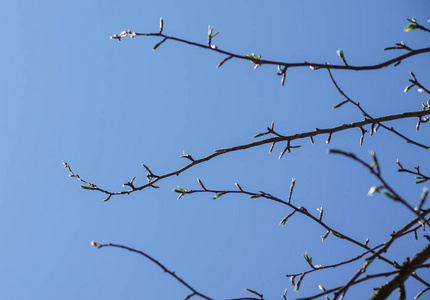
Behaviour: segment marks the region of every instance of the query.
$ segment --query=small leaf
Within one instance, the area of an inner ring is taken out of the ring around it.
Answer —
[[[408,32],[417,28],[417,24],[410,24],[403,30],[406,32]]]
[[[415,184],[419,184],[427,181],[427,179],[421,179],[423,180],[419,180],[414,182]]]
[[[272,152],[275,145],[275,143],[274,141],[271,145],[271,146],[268,153],[270,154]]]
[[[178,185],[178,190],[182,193],[186,193],[186,191],[184,189],[179,186]]]
[[[258,198],[262,196],[260,194],[256,194],[249,197],[252,198]]]
[[[148,172],[149,173],[151,174],[152,173],[148,167],[144,164],[142,162],[142,165]]]
[[[248,288],[245,288],[247,291],[259,296],[260,296],[260,294],[253,290]]]
[[[336,52],[343,62],[344,60],[344,54],[342,49],[338,49],[340,50],[336,50],[338,51]]]
[[[217,153],[222,153],[226,152],[226,149],[218,149],[214,151]]]
[[[256,134],[253,138],[255,138],[266,135],[268,133],[260,133]]]
[[[344,101],[339,103],[332,108],[335,109],[340,107],[349,101],[350,100],[346,100]]]
[[[383,51],[391,50],[395,50],[399,48],[395,46],[392,47],[388,47],[383,49]]]
[[[398,199],[394,196],[394,195],[387,191],[383,191],[382,193],[391,199],[396,200]]]
[[[335,236],[341,239],[344,239],[343,235],[342,235],[339,233],[335,231],[331,230],[330,232]]]
[[[290,282],[291,286],[295,286],[295,282],[294,281],[295,276],[291,276],[290,278]]]
[[[331,154],[343,154],[343,151],[335,149],[328,149],[328,153]]]
[[[293,290],[298,292],[300,287],[301,282],[304,276],[304,274],[303,272],[296,284],[294,288],[295,289]]]
[[[215,34],[211,35],[211,38],[213,38],[221,32],[219,31],[218,30]]]
[[[224,192],[222,192],[217,194],[212,198],[215,199],[216,199],[220,197],[226,193]]]
[[[80,187],[83,189],[90,190],[94,190],[94,188],[93,187],[81,185]]]
[[[379,168],[378,160],[377,159],[376,155],[374,151],[369,151],[369,152],[371,156],[373,161],[372,164],[373,167]]]
[[[416,78],[413,72],[411,71],[409,71],[410,74],[414,81],[415,80],[416,82]]]
[[[288,216],[286,216],[280,221],[280,225],[285,226],[286,222],[290,216],[289,214]]]
[[[405,87],[404,92],[404,93],[408,92],[410,88],[411,88],[416,84],[412,84],[410,85]]]
[[[217,68],[219,68],[228,60],[232,58],[232,56],[230,56],[226,58],[221,61],[217,66]]]
[[[166,38],[164,38],[164,39],[155,45],[152,50],[154,51],[163,43],[168,39]]]
[[[302,256],[303,256],[307,263],[313,268],[312,261],[312,257],[309,257],[306,251]]]
[[[372,197],[374,193],[378,191],[381,187],[382,186],[373,186],[369,189],[368,194],[369,198],[371,195]]]

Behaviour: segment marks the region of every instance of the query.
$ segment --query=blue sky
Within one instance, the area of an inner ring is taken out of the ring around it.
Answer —
[[[300,141],[303,146],[278,160],[281,144],[269,156],[268,145],[225,155],[191,169],[177,177],[160,181],[160,189],[147,190],[101,202],[104,195],[79,188],[79,182],[69,177],[61,162],[66,160],[77,174],[103,188],[117,191],[135,175],[137,184],[146,182],[143,162],[157,175],[178,169],[188,163],[179,157],[184,151],[200,159],[218,149],[249,143],[273,121],[283,135],[336,126],[363,119],[356,108],[348,105],[333,111],[332,106],[343,101],[324,70],[312,71],[308,68],[288,70],[283,88],[275,67],[263,66],[254,71],[252,63],[232,59],[217,70],[217,65],[225,56],[169,41],[152,52],[158,38],[127,38],[118,43],[108,37],[127,29],[138,32],[157,32],[160,17],[164,18],[164,34],[206,43],[208,24],[221,31],[213,41],[218,47],[239,54],[261,54],[262,58],[291,62],[303,61],[341,63],[335,51],[342,49],[351,65],[377,64],[403,53],[380,51],[403,40],[413,48],[428,47],[426,33],[414,31],[405,34],[406,18],[415,17],[421,24],[428,24],[430,6],[427,1],[295,1],[169,1],[8,1],[1,4],[0,88],[2,105],[0,116],[2,146],[0,150],[0,296],[5,299],[183,299],[189,292],[147,260],[128,252],[109,248],[97,250],[89,242],[123,244],[146,252],[177,273],[199,291],[216,299],[251,296],[244,288],[251,288],[264,294],[267,299],[280,299],[289,282],[285,275],[309,269],[301,255],[307,251],[316,264],[332,264],[361,253],[359,248],[331,236],[322,245],[320,237],[326,231],[304,217],[295,215],[283,228],[278,222],[292,210],[274,203],[238,195],[227,195],[213,201],[210,194],[187,195],[177,202],[173,188],[199,189],[196,178],[212,189],[235,189],[235,181],[247,190],[267,192],[286,199],[292,177],[297,179],[292,202],[317,214],[316,208],[323,206],[326,223],[362,241],[369,237],[373,246],[388,239],[391,231],[398,229],[413,216],[402,207],[379,195],[367,197],[368,188],[378,183],[365,169],[347,158],[327,155],[327,148],[337,148],[353,152],[370,162],[369,149],[377,153],[385,176],[414,207],[418,201],[424,185],[413,185],[413,177],[397,173],[396,158],[409,167],[420,165],[423,170],[430,167],[425,151],[412,146],[382,130],[359,146],[360,130],[334,134],[329,146],[318,136],[312,146],[308,140]],[[421,109],[427,97],[415,89],[403,94],[411,69],[424,84],[430,76],[429,55],[407,59],[398,66],[370,72],[337,71],[332,72],[342,89],[374,117]],[[287,292],[291,299],[318,293],[318,284],[331,287],[341,284],[359,269],[361,262],[352,266],[308,275],[303,282],[300,292]],[[426,245],[421,235],[419,242],[405,236],[387,256],[400,262]],[[417,140],[428,144],[429,128],[424,123],[418,135],[415,131],[416,120],[405,120],[393,125]],[[350,289],[349,300],[371,296],[373,286],[383,283],[384,279]],[[423,288],[421,284],[408,280],[411,296]],[[429,271],[419,271],[423,278],[429,278]],[[375,266],[370,272],[385,270]]]

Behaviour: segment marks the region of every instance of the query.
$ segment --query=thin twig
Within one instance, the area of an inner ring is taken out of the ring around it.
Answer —
[[[114,247],[124,249],[141,255],[145,257],[160,267],[162,270],[170,275],[174,278],[184,286],[188,288],[193,293],[190,295],[197,295],[204,299],[211,300],[213,299],[199,292],[192,287],[181,278],[173,271],[171,271],[168,269],[162,264],[157,260],[145,253],[139,250],[134,249],[126,246],[110,243],[106,244],[100,244],[96,242],[92,241],[91,244],[92,245],[100,249],[104,247]]]
[[[214,153],[200,159],[195,159],[188,164],[181,168],[172,172],[167,173],[163,175],[156,176],[152,174],[151,181],[141,186],[135,186],[127,190],[116,192],[112,192],[102,188],[86,180],[82,179],[79,175],[72,172],[70,165],[64,162],[65,167],[70,173],[70,177],[75,178],[85,184],[82,188],[102,192],[108,196],[103,200],[108,200],[113,196],[129,194],[150,187],[154,187],[155,183],[168,177],[177,176],[188,169],[202,163],[210,160],[218,156],[228,153],[251,148],[267,144],[271,144],[286,141],[290,141],[312,137],[320,135],[331,134],[349,129],[362,127],[366,125],[375,123],[380,124],[383,122],[409,118],[420,117],[430,115],[430,110],[426,110],[424,111],[407,112],[376,118],[366,118],[362,121],[355,122],[335,127],[323,129],[317,129],[312,131],[286,136],[281,135],[251,143],[232,147],[219,150]]]
[[[404,60],[407,58],[423,53],[430,52],[430,47],[414,50],[412,50],[405,54],[381,63],[374,65],[359,66],[343,65],[332,65],[317,63],[306,62],[298,63],[290,63],[279,61],[267,60],[261,59],[254,61],[254,63],[281,66],[288,68],[299,67],[310,67],[313,69],[330,69],[353,70],[358,71],[371,70],[375,70],[383,68]],[[132,36],[161,37],[167,40],[172,40],[219,53],[227,55],[229,57],[250,61],[250,58],[245,55],[236,54],[228,51],[222,50],[217,47],[213,47],[206,44],[202,44],[171,36],[166,35],[158,32],[159,33],[135,33],[125,34]],[[121,35],[113,35],[111,38],[120,40]]]
[[[346,101],[351,103],[355,105],[362,113],[365,118],[368,118],[385,129],[395,134],[403,139],[408,143],[410,143],[430,151],[430,146],[425,145],[414,141],[405,136],[397,131],[392,127],[389,127],[383,124],[379,121],[376,119],[372,118],[369,114],[364,111],[360,104],[354,101],[345,94],[345,93],[339,86],[335,80],[330,69],[327,69],[330,77],[332,81],[339,93],[345,97]],[[422,110],[427,112],[430,110]]]

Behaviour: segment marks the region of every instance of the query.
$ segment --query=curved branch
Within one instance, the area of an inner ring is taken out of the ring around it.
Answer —
[[[197,291],[187,283],[181,278],[175,274],[175,272],[168,269],[162,264],[158,261],[147,254],[139,250],[134,249],[126,246],[115,244],[110,243],[106,244],[100,244],[92,240],[91,245],[96,247],[99,249],[105,247],[114,247],[124,249],[141,255],[145,257],[157,265],[165,272],[172,276],[174,278],[184,286],[188,288],[192,293],[185,298],[188,299],[195,295],[199,296],[204,299],[211,300],[213,299]]]
[[[259,59],[253,59],[252,62],[259,65],[263,64],[281,66],[288,68],[299,67],[309,67],[315,70],[318,69],[329,69],[352,70],[358,71],[375,70],[383,68],[399,62],[410,57],[424,53],[430,52],[430,47],[414,50],[411,49],[408,53],[375,65],[358,66],[344,65],[331,65],[319,63],[304,62],[298,63],[291,63],[279,61]],[[162,42],[169,40],[171,40],[201,48],[229,56],[230,57],[249,61],[251,59],[245,55],[241,55],[220,49],[214,45],[202,44],[171,36],[166,35],[160,32],[156,33],[134,33],[124,31],[119,35],[115,35],[110,38],[119,40],[124,36],[136,37],[134,36],[161,37],[164,39]]]
[[[366,118],[362,121],[346,124],[340,126],[323,129],[316,129],[312,131],[285,136],[277,134],[275,137],[265,139],[255,142],[223,149],[216,150],[214,153],[200,159],[190,159],[191,162],[178,170],[158,176],[149,171],[148,178],[148,183],[137,187],[135,187],[131,181],[123,186],[130,186],[130,189],[117,192],[112,192],[102,188],[86,180],[82,179],[79,175],[74,173],[68,163],[64,162],[63,163],[65,167],[69,172],[69,177],[75,178],[86,185],[80,186],[85,189],[98,191],[108,195],[104,200],[105,201],[109,200],[112,196],[129,194],[133,192],[139,191],[149,187],[155,187],[154,184],[163,179],[174,176],[177,176],[188,169],[202,163],[210,160],[218,156],[228,153],[251,148],[267,144],[273,144],[284,141],[292,142],[290,141],[306,138],[312,138],[319,135],[331,134],[345,130],[355,128],[359,128],[369,124],[379,124],[383,122],[416,117],[420,117],[430,115],[430,110],[423,111],[417,111],[385,116],[384,117],[368,119]],[[145,165],[144,167],[149,170]],[[294,146],[290,146],[292,149]]]
[[[405,140],[406,140],[406,142],[428,150],[430,150],[430,147],[426,145],[416,142],[410,139],[404,135],[395,130],[393,127],[389,127],[381,123],[376,121],[367,113],[364,110],[360,105],[359,103],[354,101],[345,94],[345,93],[339,86],[335,80],[330,70],[331,69],[328,69],[328,73],[333,83],[338,91],[346,100],[343,102],[337,105],[337,107],[346,103],[349,102],[356,106],[362,113],[365,118],[368,118],[375,121],[374,122],[372,123],[378,124],[385,129],[395,134]],[[427,106],[425,106],[423,110],[424,111],[429,111],[429,110]],[[421,121],[421,116],[419,116],[419,117]]]

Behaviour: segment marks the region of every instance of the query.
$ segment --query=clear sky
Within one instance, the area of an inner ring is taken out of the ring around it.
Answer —
[[[2,40],[0,48],[0,138],[0,299],[183,299],[189,292],[155,265],[133,253],[112,248],[96,249],[89,242],[123,244],[146,252],[174,271],[199,291],[215,299],[253,296],[244,290],[250,288],[264,294],[266,299],[280,299],[289,282],[285,275],[310,269],[301,255],[307,251],[315,263],[325,265],[336,263],[361,253],[361,249],[331,236],[321,244],[324,229],[302,216],[294,215],[283,228],[278,222],[292,210],[274,202],[237,195],[226,195],[214,201],[211,194],[187,195],[177,202],[173,188],[198,189],[197,177],[210,189],[234,189],[237,181],[246,190],[267,192],[286,200],[292,177],[297,180],[292,202],[317,215],[316,208],[324,206],[324,221],[362,242],[369,237],[371,247],[388,240],[390,232],[400,228],[414,216],[401,206],[380,195],[367,197],[368,188],[378,183],[365,169],[347,158],[327,154],[328,147],[351,151],[370,163],[369,149],[376,152],[385,176],[414,207],[418,201],[424,185],[414,185],[412,176],[397,173],[396,158],[410,168],[419,164],[424,171],[430,167],[427,153],[382,130],[359,146],[360,130],[334,134],[328,146],[325,137],[316,137],[314,146],[308,140],[298,141],[302,146],[278,160],[281,144],[269,156],[268,145],[221,156],[159,183],[160,189],[146,190],[102,202],[103,194],[81,189],[78,181],[69,177],[61,162],[65,160],[78,175],[104,188],[118,192],[134,175],[136,184],[146,183],[144,163],[156,174],[171,172],[188,163],[179,157],[184,151],[199,159],[215,150],[249,143],[273,121],[281,134],[305,132],[362,120],[360,112],[350,105],[334,110],[332,106],[344,100],[338,93],[324,70],[312,71],[308,68],[288,70],[284,88],[274,66],[263,66],[254,71],[252,63],[232,59],[217,70],[216,65],[226,56],[169,41],[152,51],[159,38],[139,38],[114,41],[108,37],[125,30],[140,32],[158,32],[159,17],[164,17],[164,33],[206,44],[208,24],[221,32],[213,41],[220,48],[240,54],[261,54],[262,58],[290,62],[313,62],[342,64],[335,51],[342,48],[350,65],[375,64],[400,55],[402,51],[380,51],[403,40],[413,48],[428,47],[428,34],[416,31],[404,32],[408,18],[416,17],[424,26],[429,18],[430,3],[424,0],[410,1],[310,1],[111,1],[16,1],[2,1],[0,12]],[[426,84],[430,77],[430,56],[426,54],[406,60],[398,66],[370,72],[334,71],[333,75],[345,92],[374,117],[419,110],[428,97],[415,89],[403,94],[411,70]],[[351,266],[312,274],[304,279],[299,293],[288,290],[288,300],[318,293],[318,283],[329,288],[343,283],[359,269],[362,261]],[[426,245],[421,233],[418,243],[410,236],[404,238],[386,256],[401,263]],[[414,118],[393,125],[420,142],[429,143],[429,125],[424,124],[417,135]],[[348,300],[368,298],[372,293],[371,287],[384,283],[384,278],[351,289]],[[408,286],[412,297],[424,287],[409,279]],[[369,273],[391,269],[374,266]],[[423,278],[430,278],[430,271],[419,271]]]

